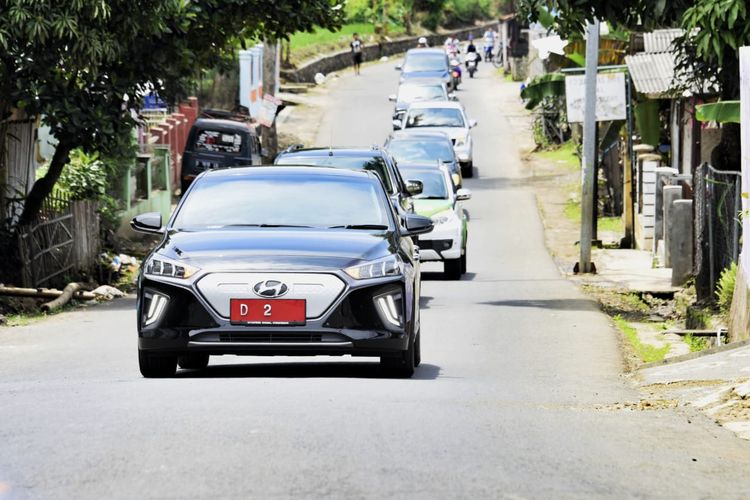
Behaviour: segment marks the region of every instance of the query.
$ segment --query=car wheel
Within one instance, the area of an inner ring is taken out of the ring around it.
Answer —
[[[414,374],[416,363],[416,358],[415,354],[416,340],[410,340],[408,349],[401,352],[398,356],[388,357],[384,356],[380,358],[381,367],[391,376],[402,378],[409,378]]]
[[[164,378],[174,376],[177,366],[177,356],[173,355],[158,355],[139,350],[139,366],[141,374],[147,378]]]
[[[444,261],[444,277],[449,280],[459,280],[461,276],[462,272],[462,258],[456,259],[450,259]]]
[[[197,370],[204,369],[208,366],[209,362],[209,354],[190,354],[186,355],[178,356],[178,364],[180,368],[187,369],[195,369]]]
[[[473,161],[471,161],[461,164],[462,177],[466,178],[472,178],[473,176]]]
[[[467,256],[466,251],[464,248],[464,253],[461,257],[460,259],[461,263],[461,273],[462,275],[466,273],[467,271]]]

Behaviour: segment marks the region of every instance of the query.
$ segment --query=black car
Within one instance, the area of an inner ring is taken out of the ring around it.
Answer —
[[[459,160],[454,151],[451,139],[446,134],[439,132],[422,132],[418,131],[397,131],[390,135],[383,146],[400,165],[408,163],[420,163],[424,164],[432,162],[435,166],[446,165],[451,174],[453,182],[457,188],[463,187],[463,178]]]
[[[369,148],[305,148],[301,145],[294,145],[279,154],[275,159],[274,164],[279,165],[309,165],[372,171],[381,179],[387,192],[400,213],[413,213],[413,203],[410,196],[421,193],[421,185],[417,182],[404,181],[392,157],[384,150],[377,146]]]
[[[236,166],[260,165],[261,161],[261,145],[257,134],[253,126],[244,117],[229,118],[232,114],[218,114],[214,112],[211,116],[224,116],[228,118],[209,118],[205,117],[197,119],[189,132],[182,160],[181,177],[181,187],[183,195],[196,176],[208,169],[222,168]]]
[[[158,212],[140,215],[130,222],[135,231],[163,234],[162,240],[145,260],[138,278],[137,320],[140,370],[145,377],[173,376],[177,367],[197,369],[206,368],[211,355],[343,355],[380,357],[381,365],[396,375],[409,377],[420,362],[419,261],[412,237],[433,230],[431,219],[413,214],[398,216],[375,173],[312,167],[251,167],[209,171],[197,177],[165,227]]]

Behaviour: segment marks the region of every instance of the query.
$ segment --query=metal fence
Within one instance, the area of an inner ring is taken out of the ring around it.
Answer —
[[[713,300],[717,283],[722,271],[738,260],[741,248],[742,234],[741,218],[742,202],[741,173],[736,171],[720,171],[706,163],[696,168],[694,175],[694,194],[695,256],[696,286],[699,300]]]

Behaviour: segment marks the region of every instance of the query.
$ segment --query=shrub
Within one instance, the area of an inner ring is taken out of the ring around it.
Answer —
[[[716,291],[717,303],[721,312],[724,316],[728,315],[732,303],[735,286],[737,270],[737,266],[736,263],[732,263],[729,267],[723,270],[718,281]]]

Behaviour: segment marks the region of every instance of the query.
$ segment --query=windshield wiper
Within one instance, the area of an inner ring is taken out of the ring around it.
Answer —
[[[329,229],[343,228],[344,229],[369,230],[385,230],[389,227],[385,225],[371,224],[351,224],[349,225],[341,225],[329,226]]]
[[[418,200],[446,200],[448,199],[442,196],[418,196],[414,198]]]

